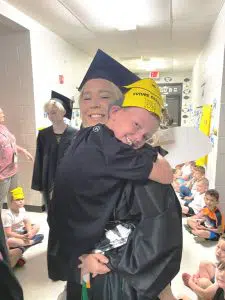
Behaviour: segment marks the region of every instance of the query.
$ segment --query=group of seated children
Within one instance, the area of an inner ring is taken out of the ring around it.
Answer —
[[[18,187],[10,191],[10,198],[8,202],[8,210],[4,211],[2,215],[3,226],[4,228],[7,245],[9,252],[9,257],[12,268],[16,265],[24,265],[25,261],[22,255],[27,248],[41,242],[44,238],[43,234],[37,234],[39,230],[39,225],[32,224],[25,210],[24,205],[24,193],[22,187]]]
[[[189,173],[189,179],[178,185],[178,174],[180,174],[180,177],[187,179],[182,172],[182,168],[180,165],[175,171],[174,180],[173,185],[180,200],[183,215],[189,217],[187,220],[187,224],[184,225],[186,229],[194,235],[197,242],[201,241],[210,240],[217,241],[222,233],[224,233],[225,226],[224,221],[224,217],[219,208],[218,209],[219,199],[219,193],[213,189],[209,189],[209,182],[207,178],[205,178],[205,168],[201,166],[195,166],[192,161],[183,165],[187,168],[189,164],[189,169],[193,172]]]
[[[201,166],[196,166],[192,161],[181,166],[177,166],[174,173],[173,187],[180,200],[183,215],[188,216],[187,220],[187,224],[184,225],[187,230],[194,235],[195,240],[200,242],[205,240],[218,241],[216,248],[216,255],[217,263],[205,261],[201,262],[199,266],[199,269],[196,274],[192,275],[185,273],[182,276],[184,284],[192,290],[200,299],[207,300],[218,300],[225,299],[225,237],[224,233],[225,225],[223,215],[218,207],[219,203],[219,193],[214,189],[209,189],[209,183],[205,176],[205,168]],[[186,300],[190,298],[182,297]]]

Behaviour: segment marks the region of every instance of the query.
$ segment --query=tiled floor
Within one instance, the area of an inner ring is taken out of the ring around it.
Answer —
[[[26,251],[24,256],[28,260],[25,266],[16,270],[16,274],[23,287],[25,300],[56,300],[58,296],[64,287],[64,282],[53,282],[47,278],[46,255],[48,228],[46,220],[46,213],[29,213],[33,223],[39,223],[41,226],[41,233],[45,233],[45,239],[42,243],[33,247]],[[192,273],[196,271],[200,260],[215,260],[214,250],[215,248],[215,244],[210,244],[207,242],[203,245],[199,244],[194,241],[193,236],[184,229],[184,246],[181,270],[172,283],[172,288],[175,295],[187,294],[191,300],[197,300],[196,296],[187,288],[182,284],[181,274],[184,272],[188,272]]]

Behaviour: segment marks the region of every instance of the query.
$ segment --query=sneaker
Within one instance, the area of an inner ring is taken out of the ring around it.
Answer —
[[[42,234],[38,234],[36,235],[31,239],[35,242],[31,245],[34,245],[40,243],[41,243],[44,238],[44,235]]]

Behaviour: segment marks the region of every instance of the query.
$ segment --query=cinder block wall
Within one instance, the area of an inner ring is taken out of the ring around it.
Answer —
[[[16,136],[17,144],[25,148],[34,155],[35,153],[36,134],[35,123],[35,114],[33,88],[31,56],[29,31],[18,31],[20,32],[11,33],[0,37],[0,70],[0,88],[1,92],[0,101],[0,106],[4,110],[6,117],[6,124],[9,130]],[[25,157],[20,155],[19,158],[19,180],[25,191],[27,205],[41,206],[42,204],[40,193],[30,190],[33,166],[32,162],[28,161]]]

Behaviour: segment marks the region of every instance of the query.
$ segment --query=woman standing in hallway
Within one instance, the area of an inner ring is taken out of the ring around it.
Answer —
[[[9,190],[14,189],[18,185],[17,180],[17,173],[18,169],[17,164],[17,153],[21,153],[29,160],[33,160],[32,155],[25,149],[21,147],[16,144],[16,140],[14,136],[7,128],[4,124],[5,116],[3,111],[0,107],[0,214],[1,212],[2,206],[4,202],[7,198]]]
[[[71,142],[77,131],[72,127],[68,125],[64,122],[64,117],[71,119],[72,113],[72,101],[68,98],[64,96],[53,91],[52,96],[53,98],[46,103],[43,110],[47,113],[48,117],[52,124],[51,126],[46,128],[39,131],[37,139],[37,144],[36,153],[33,172],[32,185],[32,189],[39,191],[42,193],[43,198],[46,210],[48,210],[49,203],[51,198],[51,194],[53,189],[56,169],[60,161]]]

